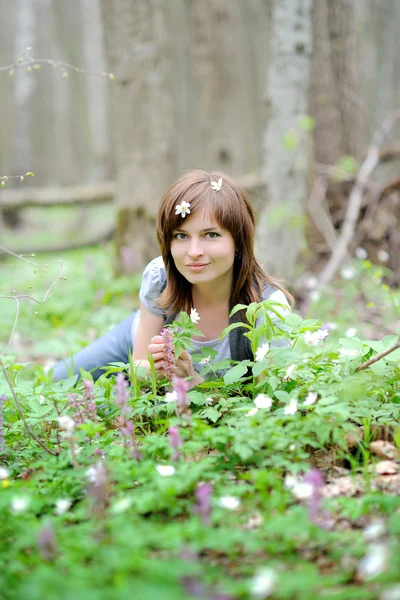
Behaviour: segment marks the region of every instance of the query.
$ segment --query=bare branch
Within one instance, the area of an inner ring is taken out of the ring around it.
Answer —
[[[398,340],[392,347],[391,347],[379,354],[360,365],[354,372],[358,372],[368,367],[386,356],[397,349],[400,348],[400,336]]]

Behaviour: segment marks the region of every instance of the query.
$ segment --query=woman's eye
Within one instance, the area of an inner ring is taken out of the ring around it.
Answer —
[[[215,239],[219,237],[221,237],[219,236],[221,235],[216,232],[209,232],[206,234],[206,238],[208,235],[209,239]]]
[[[186,234],[181,233],[177,233],[173,235],[174,239],[179,240],[183,240],[187,238]]]

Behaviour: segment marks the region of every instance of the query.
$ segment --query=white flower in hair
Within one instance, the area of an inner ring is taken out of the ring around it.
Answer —
[[[181,203],[182,204],[177,204],[175,208],[176,210],[175,214],[178,215],[179,213],[182,217],[183,218],[188,214],[190,214],[190,203],[187,202],[183,200]]]
[[[212,189],[216,191],[220,191],[222,186],[222,178],[220,178],[219,177],[218,182],[212,181],[211,184]]]

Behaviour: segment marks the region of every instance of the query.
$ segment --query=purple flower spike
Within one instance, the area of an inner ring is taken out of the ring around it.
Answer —
[[[123,374],[119,372],[116,377],[116,403],[121,409],[121,414],[125,415],[129,412],[128,401],[128,394],[127,390],[128,384]]]
[[[179,431],[177,427],[170,427],[168,430],[169,437],[168,441],[170,446],[174,451],[174,453],[172,457],[172,460],[177,460],[180,456],[179,447],[183,445],[183,442],[180,436]]]
[[[195,513],[199,514],[203,521],[204,525],[210,525],[211,505],[211,495],[213,486],[212,484],[202,483],[197,486],[195,491],[195,495],[197,499],[197,504],[193,509]]]
[[[324,485],[324,480],[321,472],[316,469],[312,469],[304,478],[304,483],[311,484],[312,492],[307,502],[310,520],[321,527],[329,529],[332,525],[332,520],[329,512],[323,509],[322,504],[323,495],[322,492]]]
[[[164,348],[164,360],[163,358],[164,365],[163,370],[167,378],[171,381],[172,377],[172,370],[176,363],[174,351],[174,340],[172,331],[170,329],[164,328],[161,333],[165,343]]]

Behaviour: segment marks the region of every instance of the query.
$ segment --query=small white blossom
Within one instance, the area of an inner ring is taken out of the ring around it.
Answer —
[[[354,279],[354,278],[356,275],[356,270],[354,267],[350,266],[346,266],[341,269],[341,275],[343,279],[348,280]]]
[[[175,472],[175,467],[171,465],[156,465],[156,468],[158,472],[161,476],[166,477],[172,476]]]
[[[210,397],[209,397],[205,399],[204,404],[206,406],[210,406],[214,404],[214,399]]]
[[[45,401],[45,399],[43,395],[39,395],[39,404],[42,405]]]
[[[212,181],[211,184],[211,188],[216,191],[220,191],[222,186],[222,178],[219,178],[217,182]]]
[[[177,204],[175,208],[176,210],[175,214],[178,215],[179,213],[182,217],[183,218],[188,214],[190,214],[190,203],[187,202],[183,200],[181,203],[182,204]]]
[[[75,427],[75,422],[72,418],[67,415],[63,415],[65,416],[61,416],[57,419],[59,426],[63,433],[64,437],[71,437]]]
[[[375,577],[386,571],[389,556],[388,555],[388,548],[382,544],[373,544],[368,547],[367,552],[358,564],[357,574],[360,579],[365,580]]]
[[[313,346],[317,345],[322,341],[330,334],[327,330],[320,329],[314,332],[306,331],[304,334],[303,338],[305,343],[309,345]]]
[[[195,324],[197,324],[200,319],[200,317],[196,309],[194,308],[191,309],[190,317],[191,321]]]
[[[317,392],[311,391],[309,391],[305,400],[303,404],[303,406],[309,406],[315,404],[316,400],[317,400],[318,396]]]
[[[2,467],[0,467],[0,480],[4,480],[9,478],[9,471],[6,469]]]
[[[71,500],[69,499],[58,499],[55,504],[55,514],[57,515],[61,515],[68,511],[72,504]]]
[[[390,256],[388,252],[382,249],[377,252],[377,257],[379,261],[384,262],[388,262]]]
[[[298,401],[295,399],[291,399],[289,403],[284,409],[284,414],[287,415],[293,415],[297,412],[298,408]]]
[[[253,416],[258,412],[258,408],[257,407],[253,407],[248,411],[246,412],[245,416],[248,417]]]
[[[313,492],[313,486],[309,483],[303,482],[299,481],[301,482],[296,482],[296,483],[291,489],[291,491],[294,497],[298,500],[304,500],[308,499],[312,496]]]
[[[342,347],[341,349],[340,347],[340,357],[349,357],[353,358],[359,356],[361,352],[360,350],[353,348],[346,348]]]
[[[229,510],[237,510],[239,507],[241,503],[239,498],[232,496],[224,496],[219,498],[219,504],[220,506]]]
[[[256,362],[258,362],[264,359],[269,350],[269,345],[268,343],[264,343],[257,349],[255,357]]]
[[[373,521],[367,526],[364,528],[363,533],[364,539],[369,542],[374,541],[379,538],[386,534],[386,529],[384,521],[380,519]]]
[[[350,338],[355,337],[356,333],[357,333],[357,329],[353,327],[349,327],[345,332],[345,336]]]
[[[199,364],[204,365],[209,364],[211,360],[211,356],[209,355],[206,357],[205,357],[199,361]]]
[[[251,596],[255,598],[259,598],[263,599],[271,595],[274,590],[276,583],[277,578],[275,573],[272,569],[268,568],[263,568],[258,570],[250,581],[249,589]]]
[[[288,381],[290,378],[292,374],[296,367],[296,366],[293,362],[287,369],[284,378],[285,381]]]
[[[321,296],[320,292],[318,290],[312,290],[309,296],[310,300],[310,301],[314,303],[319,301]]]
[[[305,286],[308,290],[312,290],[316,288],[318,284],[318,278],[314,275],[310,275],[306,277],[305,282]]]
[[[25,511],[28,508],[29,504],[29,500],[26,498],[18,497],[14,497],[11,502],[11,509],[13,513],[18,514]]]
[[[368,252],[362,247],[358,247],[355,251],[355,256],[360,260],[366,260],[368,257]]]
[[[259,409],[263,408],[267,409],[271,408],[273,400],[263,394],[258,394],[254,401],[255,406]]]
[[[126,497],[116,502],[111,508],[111,512],[114,514],[119,514],[126,511],[132,504],[132,499],[128,497]]]
[[[171,391],[173,392],[167,392],[165,396],[165,402],[175,402],[178,400],[178,396],[176,391]]]

